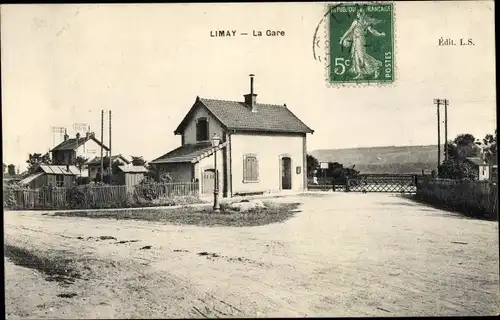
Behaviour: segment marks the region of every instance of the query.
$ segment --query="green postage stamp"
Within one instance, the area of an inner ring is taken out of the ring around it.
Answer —
[[[328,18],[329,46],[327,54],[329,59],[328,74],[328,79],[331,84],[366,84],[370,83],[379,84],[389,84],[394,82],[395,78],[394,23],[393,3],[385,2],[376,2],[372,3],[352,3],[330,4],[328,10]]]

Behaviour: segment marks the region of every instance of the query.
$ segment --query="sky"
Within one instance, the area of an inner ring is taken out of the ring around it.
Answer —
[[[29,153],[48,151],[53,145],[51,126],[67,127],[69,135],[73,135],[73,123],[87,123],[100,138],[100,110],[112,110],[112,146],[115,153],[138,156],[152,160],[180,145],[180,138],[172,133],[193,104],[197,96],[227,100],[243,100],[243,95],[249,92],[249,73],[255,74],[255,88],[259,102],[285,105],[316,132],[308,137],[308,150],[379,146],[428,145],[437,143],[437,127],[435,98],[448,98],[448,137],[466,132],[481,138],[496,128],[494,5],[492,1],[395,2],[396,82],[389,86],[332,87],[327,85],[325,63],[314,59],[312,46],[315,30],[325,12],[325,3],[184,4],[70,5],[1,5],[1,54],[3,162],[25,168]],[[264,31],[269,29],[285,31],[285,37],[210,37],[210,30]],[[439,38],[472,38],[476,46],[437,46]],[[319,36],[324,36],[324,24],[320,24]],[[107,118],[104,137],[108,141]]]

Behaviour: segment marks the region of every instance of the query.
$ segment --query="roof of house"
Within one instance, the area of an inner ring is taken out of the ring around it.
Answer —
[[[467,157],[466,160],[467,160],[471,163],[478,166],[483,166],[488,165],[483,159],[476,157]]]
[[[126,164],[130,164],[130,161],[120,154],[110,157],[112,158],[112,162],[114,162],[118,160],[120,160]],[[97,156],[88,162],[87,161],[87,165],[100,165],[101,157],[97,157]],[[107,159],[107,157],[104,157],[104,159]]]
[[[24,185],[28,184],[37,178],[46,173],[42,171],[43,172],[39,172],[32,174],[25,178],[20,181],[19,182],[19,183]]]
[[[71,166],[61,165],[40,165],[38,170],[42,172],[47,174],[64,175],[80,175],[80,170],[75,166],[69,165]]]
[[[215,150],[219,150],[225,147],[226,143],[222,143],[216,148],[212,147],[211,142],[202,142],[204,143],[190,144],[186,144],[177,148],[162,156],[150,162],[151,164],[170,163],[195,163],[208,156],[214,153]]]
[[[94,134],[89,134],[89,135],[82,137],[78,138],[71,138],[64,141],[49,151],[51,151],[74,150],[76,149],[87,142],[87,141],[91,140],[95,141],[98,145],[103,147],[104,150],[109,151],[109,148],[98,140],[96,139]]]
[[[253,131],[283,133],[313,133],[314,131],[306,125],[285,106],[287,105],[256,104],[256,110],[254,113],[244,102],[220,100],[201,98],[197,97],[196,102],[181,122],[173,134],[180,134],[184,129],[190,119],[196,108],[200,105],[204,107],[227,129],[232,130]]]
[[[144,173],[148,172],[148,169],[147,169],[143,166],[125,165],[127,166],[118,166],[118,167],[122,172],[127,173]]]

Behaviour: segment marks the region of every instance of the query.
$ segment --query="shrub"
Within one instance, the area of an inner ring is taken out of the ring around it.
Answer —
[[[142,180],[141,183],[135,186],[135,189],[137,196],[146,200],[151,201],[155,199],[158,199],[160,194],[159,190],[159,186],[158,184],[154,182],[148,181],[150,183],[142,183]]]
[[[29,188],[20,184],[17,182],[11,182],[13,183],[6,184],[4,185],[3,190],[3,202],[4,208],[16,208],[18,205],[17,201],[19,192],[23,190],[29,190]]]
[[[66,199],[67,203],[70,208],[77,208],[84,207],[86,204],[86,190],[77,186],[78,185],[73,185],[73,186],[66,190]]]

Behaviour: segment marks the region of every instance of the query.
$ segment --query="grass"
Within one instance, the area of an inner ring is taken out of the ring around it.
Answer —
[[[263,207],[259,208],[254,208],[241,212],[236,208],[232,208],[226,204],[222,204],[220,213],[215,213],[211,207],[183,207],[174,209],[166,208],[156,209],[130,210],[112,211],[114,210],[98,211],[91,211],[55,212],[53,216],[99,218],[123,220],[140,220],[164,222],[179,225],[214,226],[244,227],[253,226],[260,226],[285,221],[294,216],[300,203],[283,203],[263,202]]]
[[[14,264],[32,269],[38,270],[44,274],[47,281],[56,281],[64,285],[72,284],[76,279],[80,279],[81,275],[74,265],[74,260],[63,256],[65,254],[44,254],[16,246],[5,244],[4,247],[4,255],[11,260]]]

